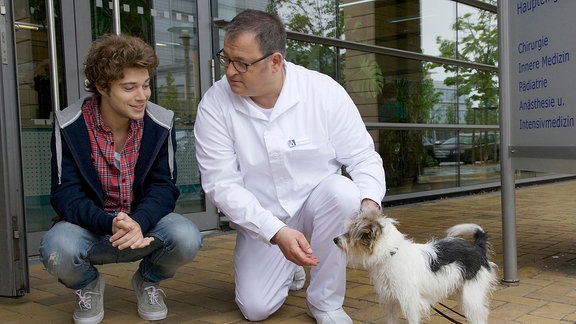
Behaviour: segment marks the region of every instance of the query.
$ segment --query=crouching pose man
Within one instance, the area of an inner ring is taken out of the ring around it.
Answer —
[[[150,46],[138,38],[129,36],[104,35],[94,42],[87,56],[84,73],[87,79],[87,90],[93,94],[56,113],[52,144],[52,162],[51,203],[59,218],[42,239],[40,246],[40,257],[47,270],[68,288],[73,289],[78,297],[78,304],[73,316],[75,323],[99,323],[104,317],[103,299],[105,280],[94,265],[142,260],[131,280],[138,302],[138,313],[144,320],[159,320],[167,317],[167,310],[159,284],[162,280],[173,277],[177,269],[194,258],[202,244],[202,237],[196,225],[184,217],[173,212],[179,192],[176,186],[176,167],[174,158],[176,146],[172,112],[148,101],[151,94],[150,82],[158,64],[158,59]]]
[[[234,257],[236,292],[236,302],[246,319],[253,321],[264,320],[280,308],[291,289],[302,288],[304,280],[302,266],[311,266],[310,281],[307,291],[308,314],[319,323],[352,323],[351,319],[342,308],[346,286],[346,257],[333,242],[334,237],[344,232],[344,222],[356,216],[361,208],[378,208],[385,192],[385,181],[382,161],[354,103],[344,89],[329,77],[285,61],[286,31],[278,17],[261,11],[247,10],[237,15],[225,28],[224,47],[217,55],[227,75],[210,88],[200,103],[195,126],[196,150],[204,191],[220,210],[228,216],[238,231]],[[341,166],[346,168],[352,180],[342,175]]]

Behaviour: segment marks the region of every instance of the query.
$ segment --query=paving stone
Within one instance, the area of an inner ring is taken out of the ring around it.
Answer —
[[[576,323],[576,216],[576,199],[572,198],[576,191],[576,180],[516,189],[516,227],[519,284],[515,285],[500,284],[494,292],[489,323]],[[234,232],[207,235],[204,239],[204,246],[195,260],[180,268],[175,277],[161,284],[169,310],[168,317],[161,323],[235,323],[250,323],[243,318],[234,301],[234,274],[232,260],[236,237]],[[503,275],[501,196],[498,191],[485,194],[439,200],[386,208],[387,215],[400,221],[399,227],[408,237],[418,242],[444,236],[447,228],[460,222],[476,222],[487,230],[491,238],[492,258],[499,266],[499,276]],[[0,298],[0,323],[70,323],[76,300],[73,292],[62,285],[46,271],[40,261],[30,260],[31,292],[20,298]],[[138,267],[137,262],[99,266],[99,271],[107,277],[104,323],[149,323],[138,318],[130,279]],[[378,302],[368,274],[365,270],[348,268],[348,287],[343,306],[356,323],[384,323],[386,312]],[[306,291],[302,290],[290,293],[284,305],[264,323],[315,323],[306,313]],[[444,324],[448,321],[433,311],[426,324]],[[450,308],[458,307],[456,300],[450,299],[443,302]]]

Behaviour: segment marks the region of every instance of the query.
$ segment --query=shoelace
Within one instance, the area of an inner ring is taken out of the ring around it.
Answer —
[[[83,294],[81,289],[75,291],[79,298],[78,304],[81,310],[90,310],[91,308],[91,295],[98,295],[98,293],[88,291]]]
[[[155,287],[157,286],[149,286],[144,288],[144,289],[148,294],[149,299],[149,303],[152,305],[158,305],[159,303],[159,293],[161,293],[165,296],[166,296],[163,290],[158,288]]]

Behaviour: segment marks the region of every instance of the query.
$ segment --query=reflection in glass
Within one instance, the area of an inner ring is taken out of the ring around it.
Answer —
[[[337,1],[333,0],[326,0],[322,1],[278,1],[274,8],[279,16],[284,22],[288,30],[318,36],[334,38],[338,38],[342,33],[341,26],[343,26],[343,22],[339,20],[339,16],[336,10]]]
[[[339,3],[340,15],[345,23],[344,30],[344,35],[346,40],[411,51],[418,53],[422,53],[421,34],[421,1],[351,1],[350,3]]]
[[[427,55],[440,56],[439,46],[436,40],[439,38],[447,40],[455,41],[457,36],[452,27],[456,20],[456,2],[449,0],[436,0],[434,1],[420,1],[422,13],[421,19],[422,31],[421,37],[422,53]],[[453,51],[451,56],[446,55],[446,57],[456,58],[456,51]]]
[[[452,24],[451,28],[457,35],[456,40],[439,36],[437,42],[439,46],[440,56],[494,66],[498,65],[498,34],[496,14],[464,5],[458,3],[457,7],[458,17],[456,22]],[[465,97],[466,105],[465,115],[449,121],[455,123],[495,125],[499,125],[498,116],[499,95],[498,76],[495,72],[467,67],[444,64],[431,64],[432,70],[449,75],[443,79],[444,85],[456,89],[457,97]]]
[[[14,6],[15,21],[14,26],[17,46],[16,51],[16,57],[18,69],[18,86],[20,109],[20,118],[22,149],[23,161],[25,208],[28,233],[46,230],[51,226],[54,213],[49,202],[50,190],[50,142],[53,106],[52,89],[50,74],[49,50],[45,1],[15,1]],[[56,43],[58,59],[61,62],[61,41],[59,38]],[[60,26],[60,21],[56,15],[56,26]],[[60,80],[62,70],[58,72]],[[54,7],[59,7],[57,0]]]
[[[287,46],[286,59],[291,62],[301,65],[307,68],[321,72],[332,77],[333,79],[337,80],[340,74],[338,70],[341,57],[335,47],[325,46],[317,44],[303,42],[291,40],[287,40]]]
[[[124,1],[120,7],[121,32],[139,37],[153,45],[160,62],[156,75],[152,83],[153,92],[150,100],[174,112],[177,144],[176,160],[178,168],[178,184],[181,194],[175,210],[182,214],[205,211],[205,202],[200,186],[199,173],[195,158],[193,131],[193,123],[200,95],[199,82],[198,46],[196,1]],[[106,1],[92,0],[92,14],[93,36],[112,31],[112,10]]]
[[[462,131],[431,127],[435,124],[466,125],[499,125],[498,77],[496,72],[453,65],[441,64],[324,45],[317,43],[288,40],[287,60],[321,72],[331,76],[342,84],[355,102],[365,122],[383,124],[369,128],[377,149],[384,159],[390,195],[421,191],[452,188],[470,184],[499,182],[499,135],[498,131],[472,130]],[[337,39],[496,66],[497,62],[497,34],[495,14],[450,0],[410,1],[340,1],[327,0],[307,2],[272,1],[269,6],[257,1],[218,1],[218,17],[230,20],[238,12],[246,8],[276,11],[285,23],[288,30],[310,35]],[[442,150],[456,138],[462,140],[453,145],[444,158]],[[422,128],[402,128],[401,124],[422,125]],[[490,4],[495,4],[495,0],[487,0]],[[220,43],[224,34],[220,31]]]

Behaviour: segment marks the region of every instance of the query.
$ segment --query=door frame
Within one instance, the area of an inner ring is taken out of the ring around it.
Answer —
[[[0,53],[1,58],[0,87],[0,155],[0,216],[0,228],[4,230],[4,235],[0,235],[0,267],[0,296],[22,296],[30,291],[29,283],[26,232],[24,202],[24,188],[20,130],[18,88],[16,53],[15,28],[12,4],[12,0],[0,0]]]

